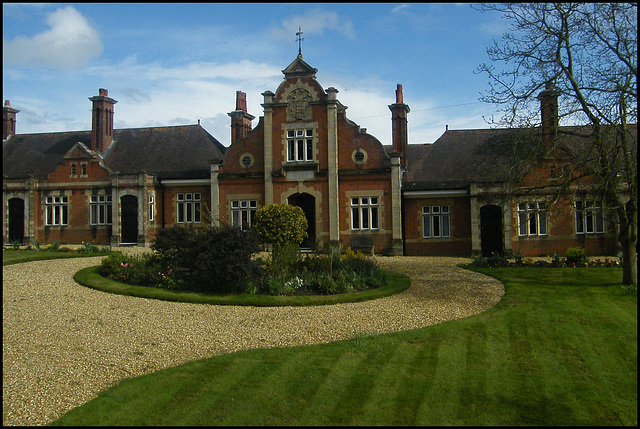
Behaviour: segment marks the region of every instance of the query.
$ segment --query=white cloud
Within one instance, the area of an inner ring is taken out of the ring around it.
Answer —
[[[11,41],[3,40],[3,60],[7,65],[22,66],[32,66],[37,67],[42,66],[60,69],[74,69],[83,66],[92,58],[101,55],[103,48],[99,34],[75,8],[68,6],[57,10],[48,16],[47,21],[50,29],[36,35],[32,38],[18,37]]]
[[[321,34],[326,30],[336,31],[349,39],[355,39],[355,33],[352,22],[348,19],[340,17],[337,13],[328,11],[318,8],[307,10],[306,14],[293,16],[281,20],[281,27],[273,30],[273,34],[282,39],[288,39],[301,28],[304,34]]]
[[[408,4],[401,4],[396,6],[392,9],[392,13],[399,13],[404,11],[408,9],[411,6]]]

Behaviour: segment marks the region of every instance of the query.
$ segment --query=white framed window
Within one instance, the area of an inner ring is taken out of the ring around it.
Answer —
[[[519,236],[540,236],[547,235],[547,223],[546,206],[544,202],[523,202],[518,204],[518,232]]]
[[[433,206],[422,206],[423,238],[446,238],[450,237],[450,206],[446,205],[437,205]]]
[[[605,228],[604,225],[604,219],[601,201],[587,200],[578,200],[575,205],[576,233],[579,234],[591,234],[604,233]]]
[[[108,225],[112,224],[112,195],[90,195],[90,225]]]
[[[255,213],[257,210],[257,200],[233,200],[231,203],[231,214],[232,226],[245,230],[251,228],[254,218]]]
[[[375,230],[379,229],[379,201],[378,197],[360,196],[362,197],[351,197],[351,222],[352,230]]]
[[[87,163],[85,162],[83,162],[80,164],[81,168],[81,177],[87,177]]]
[[[313,161],[314,159],[313,135],[314,131],[313,129],[289,129],[287,132],[287,162],[296,162]]]
[[[154,222],[155,216],[155,197],[153,196],[149,196],[149,222]]]
[[[201,223],[201,193],[177,193],[177,223]]]
[[[53,226],[57,226],[68,225],[68,196],[49,196],[45,198],[46,216],[46,225]]]
[[[71,163],[70,166],[71,171],[70,173],[70,177],[72,178],[76,178],[77,176],[77,167],[76,163]]]

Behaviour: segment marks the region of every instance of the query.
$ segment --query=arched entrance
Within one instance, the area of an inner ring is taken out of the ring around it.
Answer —
[[[308,248],[312,248],[315,246],[316,238],[316,230],[315,197],[307,193],[298,193],[291,195],[288,199],[288,204],[300,207],[304,213],[308,223],[307,232],[308,237],[302,242],[301,247]]]
[[[494,205],[487,205],[480,208],[481,245],[482,255],[485,256],[489,256],[493,253],[503,253],[503,236],[502,211],[501,207]]]
[[[23,245],[24,237],[24,224],[25,204],[23,198],[12,198],[8,200],[9,212],[9,224],[8,239],[10,244],[16,242]]]
[[[125,195],[121,197],[121,244],[137,244],[138,234],[138,198],[131,195]]]

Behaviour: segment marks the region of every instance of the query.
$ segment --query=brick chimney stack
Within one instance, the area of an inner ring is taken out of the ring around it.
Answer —
[[[251,122],[255,117],[247,113],[246,93],[237,90],[236,95],[236,110],[227,114],[231,117],[231,142],[232,144],[239,139],[246,138],[248,133],[252,128]]]
[[[553,82],[547,81],[545,84],[545,90],[540,93],[537,98],[540,100],[541,108],[541,121],[542,131],[545,139],[548,143],[555,135],[558,128],[558,92],[553,87]]]
[[[113,129],[114,107],[117,101],[109,97],[106,89],[99,88],[99,96],[90,97],[89,100],[93,102],[92,115],[91,149],[103,153],[107,150],[113,139]]]
[[[20,111],[11,107],[9,100],[6,100],[3,109],[3,140],[6,140],[10,135],[15,135],[16,127],[16,114]]]
[[[393,151],[401,154],[400,166],[405,169],[407,164],[408,128],[407,114],[411,111],[408,105],[404,104],[403,97],[403,91],[402,84],[398,84],[396,91],[396,102],[388,106],[390,108],[392,115],[392,145]]]

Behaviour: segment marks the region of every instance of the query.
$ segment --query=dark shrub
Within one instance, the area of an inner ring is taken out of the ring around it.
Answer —
[[[166,230],[161,230],[151,246],[162,264],[173,267],[189,286],[205,292],[244,292],[245,284],[258,278],[261,270],[259,266],[251,260],[251,256],[260,250],[256,234],[251,231],[243,231],[237,228],[226,225],[222,225],[204,230],[197,230],[193,231],[183,227],[176,227]]]

